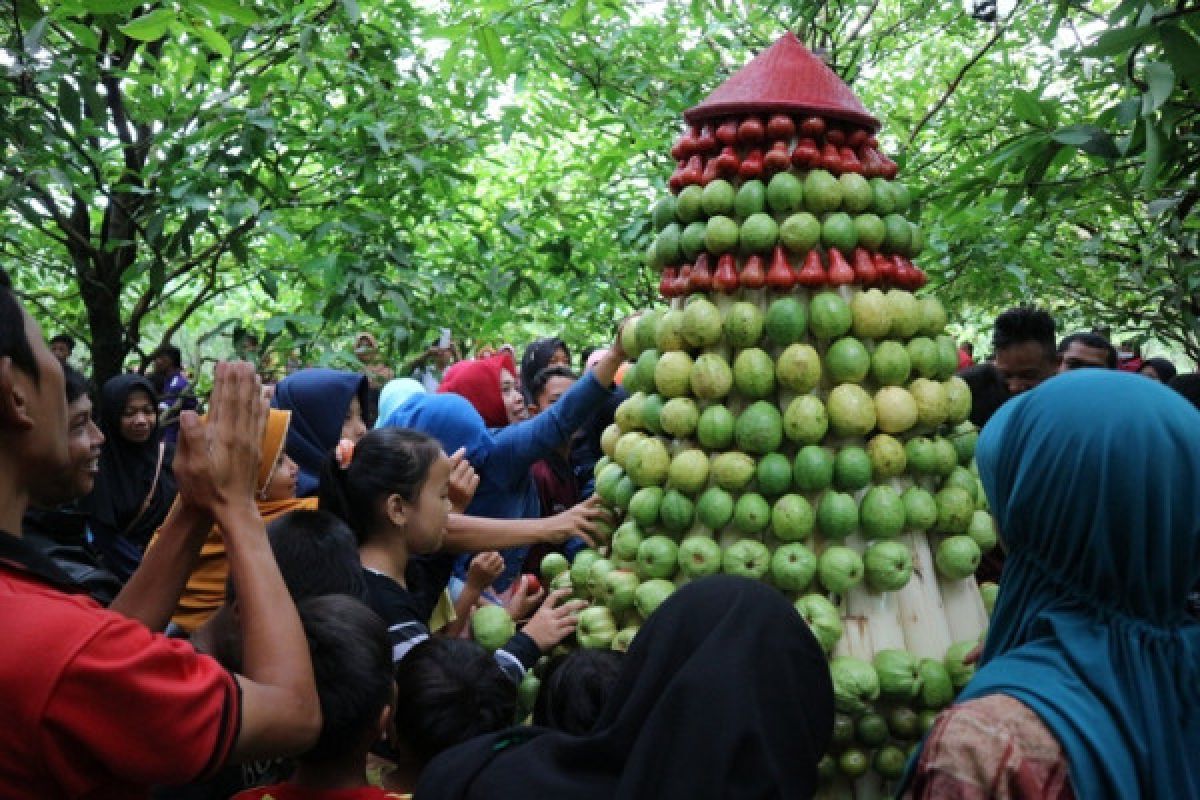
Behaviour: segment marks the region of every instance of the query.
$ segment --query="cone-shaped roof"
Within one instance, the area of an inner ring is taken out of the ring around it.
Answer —
[[[822,61],[805,48],[793,33],[789,32],[724,82],[700,104],[684,112],[685,121],[695,123],[715,117],[757,112],[773,112],[810,113],[860,124],[874,130],[879,130],[880,122],[871,116],[846,84]]]

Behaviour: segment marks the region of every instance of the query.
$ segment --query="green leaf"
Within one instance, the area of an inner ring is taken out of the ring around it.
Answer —
[[[1080,51],[1082,55],[1093,57],[1105,57],[1126,52],[1135,46],[1144,42],[1154,33],[1154,28],[1146,26],[1144,27],[1127,27],[1111,29],[1102,34],[1094,44],[1084,48]]]
[[[170,25],[178,20],[174,11],[160,8],[135,18],[125,25],[119,26],[118,30],[127,37],[140,41],[150,42],[159,40],[165,36]]]
[[[81,105],[79,94],[67,79],[60,79],[58,85],[58,107],[60,115],[77,131],[80,125]]]
[[[1163,150],[1162,134],[1159,130],[1153,118],[1145,117],[1145,162],[1140,182],[1140,186],[1143,190],[1148,189],[1153,185],[1158,175],[1161,165]]]
[[[134,9],[143,4],[143,0],[83,0],[83,5],[86,10],[94,14],[115,14],[126,13]]]
[[[1175,74],[1170,64],[1163,62],[1149,62],[1145,68],[1145,78],[1147,85],[1146,98],[1148,102],[1148,109],[1144,106],[1143,113],[1148,113],[1156,111],[1164,105],[1170,97],[1174,89],[1175,83]]]
[[[256,25],[260,20],[259,14],[253,9],[243,5],[236,0],[195,0],[196,3],[214,13],[220,14],[236,22],[246,26]]]
[[[361,17],[359,6],[356,0],[342,0],[342,4],[347,16],[352,24],[356,24],[360,21]]]
[[[576,28],[583,19],[586,13],[588,4],[588,0],[577,0],[574,4],[563,13],[559,23],[559,27],[565,30],[570,30]]]
[[[477,30],[476,35],[480,48],[488,60],[494,72],[498,75],[504,75],[507,71],[506,53],[499,36],[493,28],[485,26]]]
[[[1074,125],[1059,130],[1050,135],[1057,142],[1079,149],[1090,154],[1114,159],[1119,154],[1110,134],[1096,126],[1088,125]]]
[[[1175,24],[1168,24],[1160,27],[1159,32],[1165,54],[1176,74],[1183,78],[1193,92],[1200,92],[1200,41],[1194,35]]]
[[[34,52],[41,49],[42,39],[50,19],[48,16],[43,16],[34,23],[25,33],[23,37],[22,42],[25,52],[30,53]]]
[[[227,59],[232,58],[232,48],[228,40],[219,32],[211,28],[204,26],[196,26],[190,29],[209,49]]]
[[[1012,105],[1013,110],[1020,119],[1035,126],[1043,126],[1044,118],[1038,97],[1029,91],[1018,89],[1013,92]]]

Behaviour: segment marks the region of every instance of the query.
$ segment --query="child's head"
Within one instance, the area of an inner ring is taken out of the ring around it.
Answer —
[[[544,412],[574,385],[579,377],[568,367],[556,364],[544,368],[535,374],[530,384],[530,394],[533,399],[533,409],[535,413]]]
[[[284,448],[292,412],[278,409],[270,409],[263,435],[260,466],[256,483],[257,499],[262,502],[275,502],[295,498],[299,467],[286,453]]]
[[[315,746],[299,758],[306,763],[327,763],[358,754],[363,756],[386,730],[388,711],[393,701],[394,691],[391,669],[391,651],[386,625],[380,617],[360,602],[348,596],[334,594],[310,598],[298,604],[297,609],[307,637],[323,721],[320,736]]]
[[[347,522],[361,545],[375,538],[401,531],[410,553],[428,553],[436,551],[441,545],[449,509],[448,486],[451,465],[437,441],[428,435],[409,429],[388,427],[370,431],[356,444],[349,465],[343,470],[334,456],[329,460],[320,486],[320,506],[333,512]]]
[[[517,698],[515,685],[503,673],[491,654],[473,641],[435,637],[417,644],[396,666],[395,675],[397,690],[392,738],[398,749],[403,750],[423,766],[444,750],[476,736],[500,730],[514,724]]]
[[[552,728],[576,735],[588,734],[593,728],[608,700],[620,672],[624,656],[620,651],[581,649],[551,660],[537,696],[533,711],[533,721],[535,725]]]

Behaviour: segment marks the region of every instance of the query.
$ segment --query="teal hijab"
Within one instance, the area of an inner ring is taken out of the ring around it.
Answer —
[[[1000,693],[1019,699],[1036,713],[1065,749],[1075,796],[1089,800],[1200,799],[1200,626],[1185,614],[1187,593],[1200,579],[1200,413],[1175,392],[1141,376],[1087,368],[1060,376],[1005,404],[982,431],[976,451],[980,475],[1009,554],[978,672],[958,701]]]
[[[412,396],[426,393],[425,387],[415,379],[409,378],[398,378],[390,381],[383,387],[379,398],[375,428],[385,427],[385,421]]]

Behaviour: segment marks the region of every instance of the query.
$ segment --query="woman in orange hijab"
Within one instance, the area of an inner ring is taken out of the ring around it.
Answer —
[[[284,448],[291,412],[271,408],[262,442],[262,459],[259,466],[257,482],[256,505],[265,523],[291,511],[299,509],[311,510],[317,507],[317,498],[295,498],[298,466],[287,455]],[[218,528],[214,526],[201,550],[197,564],[187,583],[172,621],[190,634],[210,617],[224,602],[228,568],[224,542]]]

